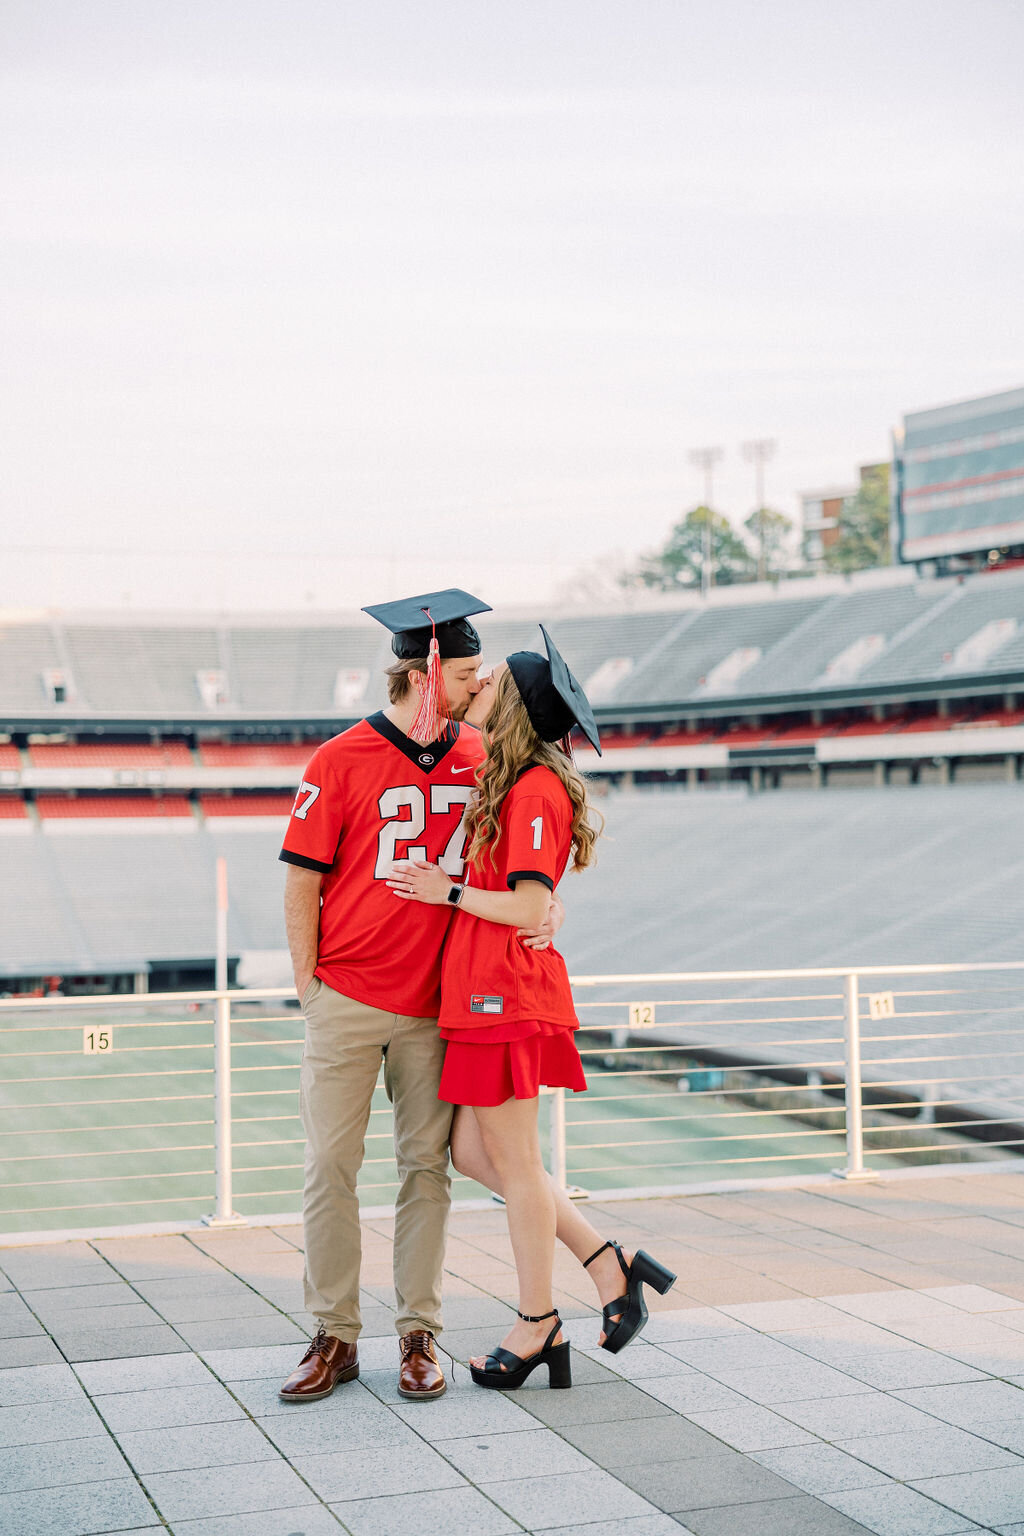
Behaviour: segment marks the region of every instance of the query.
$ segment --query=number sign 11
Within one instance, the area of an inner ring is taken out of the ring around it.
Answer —
[[[109,1054],[113,1048],[112,1029],[108,1027],[103,1028],[88,1025],[83,1027],[83,1054]]]

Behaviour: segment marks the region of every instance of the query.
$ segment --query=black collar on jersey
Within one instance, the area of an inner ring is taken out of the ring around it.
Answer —
[[[577,724],[600,756],[601,750],[596,721],[590,704],[581,686],[571,672],[545,628],[540,625],[547,652],[547,659],[534,652],[517,652],[507,657],[507,663],[522,697],[528,716],[541,739],[550,742],[560,741]]]
[[[400,730],[382,710],[381,711],[367,718],[367,724],[386,740],[397,748],[424,773],[428,774],[441,762],[458,740],[460,727],[455,725],[453,734],[425,746],[414,741]]]

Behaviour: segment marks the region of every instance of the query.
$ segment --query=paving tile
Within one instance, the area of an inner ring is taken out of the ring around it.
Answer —
[[[984,1439],[1024,1457],[1024,1422],[1019,1419],[1007,1419],[976,1422],[972,1422],[970,1426],[971,1431]]]
[[[746,1452],[813,1442],[814,1437],[798,1425],[767,1408],[749,1404],[742,1408],[686,1415],[690,1421],[734,1449]],[[858,1401],[854,1397],[842,1401]]]
[[[537,1427],[529,1431],[511,1432],[488,1436],[479,1435],[436,1442],[437,1451],[471,1482],[477,1485],[487,1482],[504,1481],[516,1476],[527,1466],[533,1476],[586,1472],[590,1465],[588,1459],[563,1438],[547,1429]]]
[[[102,1415],[109,1429],[116,1435],[136,1431],[151,1431],[195,1425],[209,1425],[244,1418],[244,1410],[221,1384],[211,1380],[208,1385],[153,1388],[145,1391],[126,1392],[94,1397],[95,1406]]]
[[[110,1270],[104,1283],[29,1291],[24,1292],[26,1300],[45,1322],[71,1311],[86,1309],[103,1309],[138,1302],[138,1294]]]
[[[0,1450],[0,1488],[7,1492],[14,1492],[78,1484],[82,1482],[122,1478],[128,1475],[128,1469],[113,1440],[105,1432],[100,1435],[76,1439],[47,1446],[44,1453],[29,1444]]]
[[[929,1387],[897,1391],[894,1395],[902,1401],[951,1424],[970,1429],[983,1420],[1024,1420],[1024,1390],[1005,1381],[985,1380],[953,1386]]]
[[[174,1536],[340,1536],[341,1528],[335,1516],[321,1504],[308,1504],[298,1508],[282,1509],[229,1516],[222,1515],[207,1519],[174,1521]]]
[[[525,1478],[484,1484],[480,1491],[529,1531],[542,1531],[571,1522],[580,1525],[597,1520],[629,1521],[631,1517],[656,1513],[654,1506],[610,1474],[600,1470],[555,1477]]]
[[[73,1363],[140,1356],[159,1355],[188,1351],[188,1346],[174,1330],[165,1324],[119,1328],[62,1329],[57,1334],[61,1350],[67,1359]]]
[[[121,1431],[117,1437],[122,1450],[139,1476],[153,1473],[235,1465],[277,1459],[278,1453],[255,1424],[246,1419],[219,1423],[135,1431]]]
[[[521,1528],[506,1514],[476,1489],[464,1487],[440,1491],[415,1493],[346,1501],[332,1505],[331,1509],[354,1536],[407,1536],[410,1531],[418,1536],[451,1536],[455,1533],[472,1532],[472,1536],[500,1536],[520,1532]],[[639,1536],[630,1528],[619,1525],[619,1536]],[[676,1526],[670,1536],[680,1536],[680,1528]]]
[[[893,1289],[882,1291],[833,1295],[829,1297],[829,1306],[876,1323],[889,1323],[907,1321],[915,1324],[929,1319],[957,1321],[957,1309],[936,1298],[915,1290]]]
[[[282,1383],[300,1362],[302,1351],[293,1344],[280,1344],[263,1348],[206,1348],[198,1352],[211,1371],[223,1381],[247,1381],[258,1377],[279,1378]]]
[[[681,1376],[645,1380],[643,1384],[644,1393],[678,1413],[688,1415],[719,1410],[748,1408],[751,1401],[715,1379],[698,1372],[691,1371]]]
[[[802,1495],[765,1502],[755,1502],[688,1512],[685,1516],[686,1527],[697,1536],[863,1536],[864,1526],[815,1497]]]
[[[806,1358],[799,1364],[749,1370],[719,1371],[716,1378],[737,1393],[754,1401],[769,1405],[815,1398],[855,1394],[866,1390],[865,1384],[851,1375]]]
[[[254,1318],[277,1319],[282,1315],[265,1300],[247,1288],[240,1294],[218,1291],[208,1295],[170,1296],[152,1301],[151,1306],[159,1316],[182,1331],[182,1325],[215,1324],[229,1324]]]
[[[150,1357],[115,1359],[75,1364],[75,1373],[90,1396],[153,1390],[168,1387],[212,1384],[211,1374],[197,1357],[189,1353],[159,1354]]]
[[[1012,1467],[914,1480],[912,1486],[924,1494],[984,1526],[1002,1525],[1016,1521],[1024,1509],[1024,1465],[1019,1464]]]
[[[670,1513],[685,1513],[688,1520],[690,1510],[790,1497],[795,1486],[749,1457],[724,1450],[718,1454],[675,1463],[648,1463],[617,1469],[616,1475],[626,1485],[640,1492],[656,1507]]]
[[[856,1357],[844,1362],[842,1368],[845,1374],[875,1388],[892,1391],[924,1386],[962,1383],[984,1380],[984,1373],[962,1363],[928,1350],[916,1349],[888,1353],[875,1356]]]
[[[33,1335],[29,1337],[10,1339],[0,1341],[0,1372],[18,1368],[63,1363],[64,1356],[49,1337]]]
[[[870,1392],[853,1396],[797,1402],[781,1405],[778,1412],[823,1440],[831,1442],[863,1435],[885,1435],[915,1430],[928,1430],[936,1427],[935,1419],[919,1409],[881,1392]]]
[[[697,1456],[721,1453],[721,1441],[685,1419],[673,1415],[631,1422],[627,1425],[610,1423],[563,1426],[560,1431],[562,1437],[600,1466],[609,1470],[628,1465],[666,1460],[681,1460]]]
[[[83,1400],[82,1387],[73,1369],[63,1361],[59,1364],[34,1365],[0,1371],[0,1407],[59,1401]]]
[[[201,1273],[224,1274],[223,1267],[183,1236],[163,1235],[164,1236],[96,1240],[93,1247],[119,1273],[130,1281],[193,1276]]]
[[[285,1461],[260,1461],[255,1463],[205,1469],[200,1477],[189,1471],[144,1474],[142,1481],[161,1514],[176,1529],[180,1521],[272,1510],[294,1510],[316,1502],[315,1496]]]
[[[942,1507],[912,1489],[888,1482],[880,1487],[838,1491],[825,1495],[827,1502],[879,1536],[958,1536],[964,1532],[973,1532],[979,1529],[974,1523],[965,1523],[965,1517]]]
[[[0,1339],[10,1339],[26,1337],[42,1334],[43,1330],[40,1323],[20,1296],[13,1292],[0,1295]]]
[[[360,1411],[321,1412],[322,1404],[306,1405],[306,1413],[272,1415],[258,1421],[261,1429],[284,1456],[290,1460],[297,1456],[326,1454],[378,1446],[400,1447],[422,1445],[422,1438],[391,1410],[371,1399],[372,1410],[364,1406]],[[346,1395],[344,1402],[349,1405],[351,1398]]]
[[[776,1339],[752,1332],[746,1337],[667,1343],[660,1348],[695,1369],[716,1378],[727,1372],[765,1368],[804,1367],[805,1361],[799,1353]]]
[[[1020,1309],[1020,1300],[979,1285],[966,1284],[953,1286],[925,1287],[922,1294],[930,1295],[947,1304],[971,1313],[985,1313]]]
[[[142,1326],[159,1326],[163,1320],[153,1309],[136,1297],[122,1304],[99,1307],[85,1306],[71,1309],[63,1308],[47,1316],[47,1328],[58,1344],[63,1344],[66,1338],[75,1337],[91,1330],[133,1329]]]
[[[255,1348],[290,1345],[293,1350],[298,1346],[308,1344],[308,1338],[292,1320],[272,1311],[269,1315],[212,1321],[175,1324],[176,1331],[191,1349],[204,1354],[212,1350],[222,1351],[231,1348]]]
[[[0,1493],[0,1528],[6,1536],[92,1536],[92,1533],[152,1529],[153,1508],[133,1477],[125,1476],[114,1479],[101,1479],[78,1486],[68,1486],[37,1491]]]
[[[837,1490],[859,1488],[886,1483],[888,1479],[878,1471],[831,1445],[816,1444],[772,1449],[753,1453],[752,1459],[771,1470],[805,1492],[818,1495],[824,1495]]]
[[[227,1388],[254,1417],[308,1415],[311,1411],[309,1403],[287,1402],[280,1397],[279,1389],[287,1374],[283,1371],[274,1376],[258,1377],[252,1380],[230,1381]],[[349,1414],[381,1411],[382,1404],[361,1379],[338,1385],[330,1396],[316,1403],[314,1411],[321,1417],[343,1412]],[[423,1405],[415,1405],[414,1412],[419,1410]],[[440,1404],[431,1404],[435,1410]]]
[[[822,1301],[809,1298],[789,1301],[751,1303],[723,1306],[721,1311],[752,1328],[769,1333],[831,1325],[839,1321],[843,1314],[835,1308]]]
[[[77,1400],[42,1401],[33,1404],[27,1413],[24,1405],[0,1408],[0,1448],[27,1445],[42,1445],[54,1442],[105,1434],[104,1425],[84,1394]]]
[[[661,1513],[651,1515],[634,1517],[628,1519],[562,1526],[545,1530],[544,1536],[688,1536],[689,1527],[685,1527],[672,1516]]]
[[[697,1306],[684,1309],[663,1311],[652,1315],[644,1332],[646,1342],[656,1344],[667,1342],[728,1336],[751,1331],[745,1323],[717,1308],[704,1306]]]
[[[669,1375],[677,1375],[687,1370],[687,1364],[660,1347],[636,1343],[614,1356],[603,1350],[594,1351],[591,1358],[619,1379],[638,1381]],[[574,1380],[576,1375],[576,1367],[582,1353],[577,1349],[573,1356]]]
[[[343,1497],[358,1499],[408,1492],[463,1486],[464,1479],[446,1460],[430,1447],[421,1444],[402,1447],[398,1454],[389,1447],[293,1457],[294,1468],[326,1503],[338,1501]]]
[[[487,1435],[535,1428],[538,1420],[518,1404],[512,1396],[494,1391],[481,1391],[473,1385],[450,1387],[445,1396],[429,1406],[429,1413],[424,1413],[424,1404],[402,1403],[390,1411],[412,1427],[420,1437],[432,1443],[442,1439],[461,1438],[472,1434]]]
[[[555,1429],[565,1424],[627,1422],[633,1419],[658,1416],[669,1412],[668,1407],[637,1387],[625,1382],[613,1382],[562,1390],[516,1391],[516,1405]]]
[[[1024,1466],[1013,1453],[960,1429],[944,1424],[930,1429],[843,1439],[839,1447],[902,1482],[951,1473],[970,1472],[1015,1464]]]
[[[19,1248],[3,1249],[3,1268],[9,1279],[21,1291],[86,1284],[102,1283],[102,1279],[113,1280],[118,1277],[89,1244],[78,1242],[56,1244],[34,1244]]]

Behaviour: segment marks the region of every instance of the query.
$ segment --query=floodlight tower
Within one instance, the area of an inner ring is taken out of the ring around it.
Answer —
[[[703,534],[701,581],[701,592],[706,595],[714,583],[712,552],[711,522],[713,489],[713,475],[715,466],[724,456],[724,450],[720,447],[705,447],[691,450],[688,455],[690,463],[703,471],[705,487],[704,504],[708,513]]]
[[[767,575],[767,565],[765,543],[764,506],[764,466],[774,455],[777,445],[777,439],[761,439],[744,442],[741,446],[743,457],[749,462],[753,462],[755,467],[756,495],[755,511],[758,533],[758,581],[765,580]]]

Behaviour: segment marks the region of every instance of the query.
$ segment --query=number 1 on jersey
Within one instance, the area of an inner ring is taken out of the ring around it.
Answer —
[[[540,850],[542,846],[543,826],[543,817],[539,815],[531,821],[530,825],[533,830],[533,850]]]

